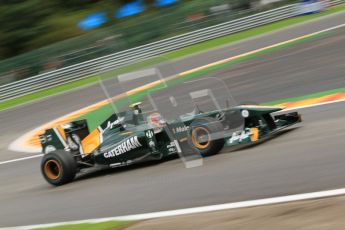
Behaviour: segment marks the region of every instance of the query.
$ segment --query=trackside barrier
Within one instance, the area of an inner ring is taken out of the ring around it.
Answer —
[[[4,101],[10,99],[39,91],[43,89],[49,88],[77,80],[88,77],[93,74],[106,72],[116,68],[128,65],[160,55],[164,53],[182,48],[205,41],[242,31],[270,23],[300,15],[299,4],[292,4],[286,6],[248,16],[202,29],[180,35],[119,52],[56,70],[0,86],[0,101]],[[330,2],[330,6],[345,3],[345,0],[335,0]]]

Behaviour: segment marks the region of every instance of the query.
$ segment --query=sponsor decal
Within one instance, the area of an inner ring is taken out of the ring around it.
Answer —
[[[234,132],[229,140],[229,143],[232,144],[235,142],[239,142],[240,143],[244,140],[248,138],[252,135],[252,130],[250,129],[244,129],[246,130]]]
[[[45,135],[41,135],[40,137],[39,135],[39,139],[41,143],[41,144],[45,144],[47,141],[46,136]]]
[[[124,120],[126,118],[122,117],[119,117],[118,119],[113,122],[109,121],[108,122],[106,127],[104,127],[106,128],[102,130],[102,133],[107,132],[105,131],[110,130],[117,125],[121,124]]]
[[[183,126],[181,127],[173,128],[173,130],[174,134],[188,131],[189,130],[189,126]]]
[[[41,135],[40,137],[40,141],[43,145],[44,144],[48,142],[52,141],[52,135],[50,134],[46,135]]]
[[[135,136],[130,138],[118,145],[113,149],[112,150],[105,153],[104,152],[104,157],[107,158],[111,158],[117,156],[142,146],[140,142],[139,141],[137,136]]]
[[[247,110],[243,110],[241,111],[242,117],[246,118],[249,117],[249,111]]]
[[[146,137],[151,138],[152,138],[154,134],[152,130],[148,130],[146,133]]]
[[[168,151],[171,152],[176,152],[176,147],[175,142],[170,142],[169,146],[168,144],[167,147]]]
[[[44,153],[48,154],[49,153],[55,151],[56,151],[56,150],[55,146],[51,145],[49,145],[45,147]]]

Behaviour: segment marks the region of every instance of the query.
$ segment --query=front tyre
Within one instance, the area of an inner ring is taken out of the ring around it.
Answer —
[[[76,161],[70,152],[62,151],[63,150],[58,150],[47,154],[43,156],[41,163],[41,171],[43,176],[47,182],[55,186],[62,185],[72,181],[76,175],[77,169]]]
[[[224,144],[224,138],[223,134],[224,130],[223,126],[220,121],[214,118],[210,117],[204,117],[206,118],[201,118],[194,120],[190,126],[190,136],[189,140],[192,146],[204,157],[216,154],[223,148]]]

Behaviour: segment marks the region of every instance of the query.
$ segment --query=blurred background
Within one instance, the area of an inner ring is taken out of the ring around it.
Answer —
[[[0,5],[0,85],[75,64],[138,46],[217,24],[281,6],[297,2],[297,0],[166,0],[48,0],[1,0]]]

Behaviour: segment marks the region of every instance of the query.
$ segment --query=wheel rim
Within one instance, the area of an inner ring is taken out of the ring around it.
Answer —
[[[54,180],[58,179],[60,176],[61,172],[61,168],[59,162],[55,160],[48,160],[44,165],[44,170],[45,174],[49,179]]]
[[[197,127],[193,129],[192,134],[192,142],[195,147],[199,149],[205,149],[210,145],[211,141],[210,133],[209,133],[208,129],[207,129],[203,127]],[[207,138],[204,140],[205,136]]]

